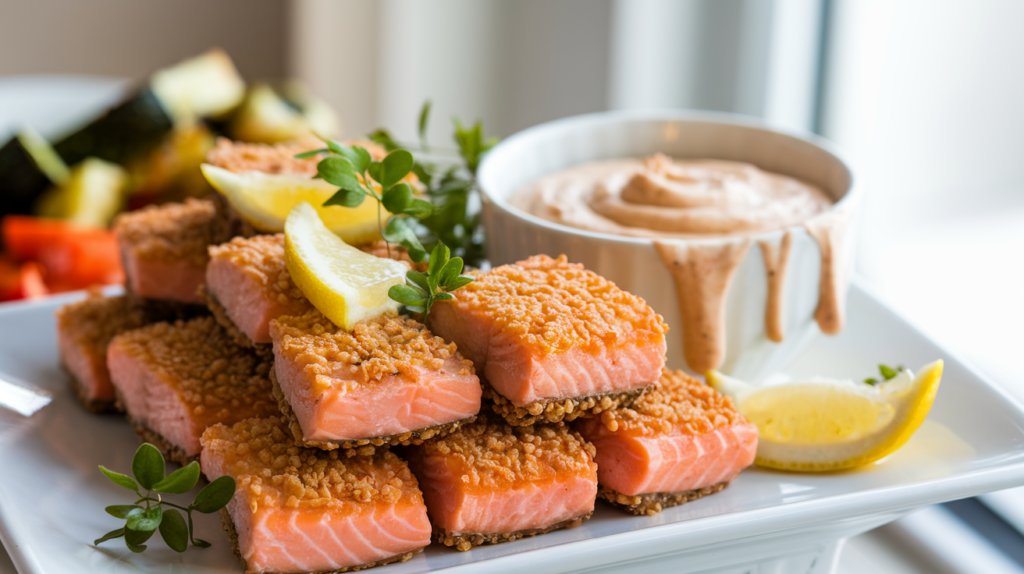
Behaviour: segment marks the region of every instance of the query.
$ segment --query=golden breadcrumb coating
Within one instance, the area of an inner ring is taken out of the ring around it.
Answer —
[[[448,436],[424,442],[417,456],[442,458],[454,475],[461,475],[470,492],[488,492],[498,489],[510,489],[523,482],[552,480],[572,474],[592,472],[594,465],[595,448],[577,433],[562,425],[512,426],[495,417],[481,413],[476,422],[463,427]]]
[[[270,363],[234,342],[212,317],[204,317],[185,322],[157,323],[119,335],[114,341],[128,355],[141,362],[150,370],[159,374],[164,381],[175,389],[184,403],[189,407],[198,426],[205,427],[220,422],[229,416],[233,419],[271,416],[279,413],[269,377]]]
[[[630,434],[647,436],[677,432],[694,435],[707,433],[719,428],[745,421],[735,408],[731,400],[707,385],[681,371],[664,370],[654,388],[635,401],[631,406],[606,411],[601,414],[601,422],[610,432],[624,431]]]
[[[149,206],[139,210],[118,215],[113,227],[123,248],[130,246],[141,260],[169,262],[185,261],[198,265],[205,265],[208,261],[207,246],[227,239],[218,236],[214,222],[216,214],[212,201],[189,198],[183,203],[170,203],[157,206]]]
[[[292,280],[286,266],[284,254],[284,234],[260,235],[249,238],[236,237],[229,242],[216,246],[209,247],[210,260],[222,260],[240,269],[244,274],[265,286],[275,300],[280,304],[288,306],[290,314],[301,314],[310,309],[311,305],[301,291]]]
[[[275,350],[282,359],[297,365],[316,377],[313,393],[319,393],[340,384],[357,385],[379,381],[386,376],[404,372],[416,367],[437,371],[444,367],[446,359],[453,358],[460,364],[460,375],[475,375],[473,364],[458,353],[455,345],[435,336],[422,324],[409,317],[386,314],[357,323],[351,332],[336,326],[315,308],[302,315],[280,317],[271,322],[270,331],[275,343]],[[335,376],[345,368],[356,380],[341,382]]]
[[[299,315],[310,309],[311,305],[291,278],[285,262],[283,233],[271,235],[257,235],[249,238],[237,237],[226,243],[209,247],[210,260],[223,260],[240,269],[243,273],[265,286],[277,302],[289,307],[288,314]],[[388,252],[383,240],[355,246],[366,253],[380,257],[388,257]],[[425,270],[426,264],[414,264],[402,246],[392,246],[390,254],[393,259],[406,262],[415,268]]]
[[[515,335],[540,355],[559,353],[575,347],[596,351],[602,346],[642,346],[659,341],[669,329],[660,316],[655,313],[643,299],[619,289],[615,284],[578,264],[568,263],[564,254],[555,260],[545,255],[538,255],[512,265],[501,266],[478,276],[476,280],[458,290],[455,301],[437,303],[456,306],[461,312],[486,317],[505,333]]]
[[[299,142],[272,145],[264,144],[235,142],[223,137],[217,139],[216,146],[207,154],[207,163],[237,173],[255,171],[272,174],[300,174],[312,176],[317,173],[317,164],[323,157],[317,156],[297,160],[294,155],[310,150],[325,147],[323,143]],[[381,160],[387,153],[383,147],[373,142],[365,140],[353,140],[345,145],[358,145],[367,149],[375,160]]]
[[[220,424],[207,428],[202,438],[203,449],[212,456],[223,461],[222,472],[235,478],[238,491],[248,491],[251,495],[252,512],[262,507],[317,508],[327,506],[338,506],[348,502],[363,503],[377,502],[422,504],[422,496],[416,479],[405,461],[387,450],[379,450],[373,455],[361,455],[353,451],[326,451],[296,446],[290,433],[279,417],[245,420],[230,427]]]
[[[100,290],[91,290],[86,299],[62,306],[55,312],[59,330],[71,336],[77,344],[87,349],[90,354],[105,358],[107,346],[113,337],[123,332],[141,327],[149,322],[143,309],[135,304],[126,296],[105,297]]]

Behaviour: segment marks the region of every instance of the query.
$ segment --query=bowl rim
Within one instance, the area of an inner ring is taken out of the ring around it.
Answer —
[[[844,195],[823,213],[828,213],[852,204],[860,194],[850,163],[832,141],[811,132],[774,126],[757,117],[733,113],[698,110],[660,109],[641,109],[637,110],[611,110],[570,116],[538,124],[517,132],[503,140],[485,154],[478,169],[477,179],[483,206],[492,205],[521,222],[543,228],[548,231],[583,237],[598,242],[652,246],[655,242],[676,243],[716,244],[734,241],[741,237],[757,240],[778,238],[788,232],[808,233],[802,222],[787,227],[755,233],[687,238],[626,236],[577,228],[553,222],[534,215],[510,204],[506,198],[492,195],[487,184],[490,168],[504,149],[545,132],[571,130],[584,126],[636,122],[665,121],[684,121],[726,125],[765,131],[802,141],[820,149],[829,155],[845,170],[849,183]]]

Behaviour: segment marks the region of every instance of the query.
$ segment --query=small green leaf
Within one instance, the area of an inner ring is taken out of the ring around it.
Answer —
[[[94,545],[98,545],[105,541],[118,538],[125,535],[125,528],[120,528],[115,530],[114,530],[107,533],[100,538],[94,541]]]
[[[432,280],[432,284],[436,287],[440,272],[448,262],[450,257],[450,250],[443,242],[439,241],[435,246],[431,254],[428,266],[428,274]]]
[[[135,505],[113,505],[105,508],[105,511],[112,516],[122,519],[126,519],[133,513],[142,512],[142,507]]]
[[[430,187],[433,179],[433,175],[428,167],[418,162],[414,164],[412,171],[423,184]]]
[[[346,207],[356,207],[362,204],[366,197],[366,193],[361,190],[340,189],[324,202],[323,206],[330,206],[334,205]]]
[[[413,201],[413,193],[411,187],[405,183],[399,183],[383,193],[382,201],[384,208],[393,214],[404,214],[407,208]]]
[[[375,182],[376,180],[379,184],[381,180],[382,165],[381,162],[373,161],[367,167],[367,173]]]
[[[878,383],[877,379],[873,378],[866,378],[863,383],[874,386]]]
[[[399,149],[401,146],[392,137],[389,132],[383,129],[379,129],[369,135],[369,139],[385,148],[387,151],[391,151],[395,149]]]
[[[132,463],[132,471],[136,479],[141,486],[148,490],[152,489],[153,485],[163,479],[165,474],[165,462],[162,454],[156,447],[148,443],[144,443],[139,448],[134,455]]]
[[[201,548],[207,548],[211,546],[211,543],[208,542],[204,540],[196,538],[194,538],[192,542],[194,546]]]
[[[426,274],[416,270],[409,270],[406,275],[407,279],[417,286],[422,289],[425,295],[429,288]]]
[[[318,173],[325,181],[342,189],[354,192],[365,192],[357,176],[355,169],[352,164],[347,158],[339,156],[330,156],[320,161],[317,166]]]
[[[406,218],[397,216],[390,218],[385,226],[384,235],[385,240],[401,244],[407,248],[409,257],[415,262],[421,262],[427,253]]]
[[[434,295],[434,301],[447,301],[454,300],[455,296],[450,293],[445,292],[441,292]]]
[[[113,482],[118,485],[133,491],[138,492],[138,486],[135,481],[129,476],[111,471],[100,464],[99,468],[103,474],[109,478]]]
[[[187,525],[184,518],[176,509],[170,508],[164,514],[162,522],[160,523],[159,530],[162,538],[169,547],[179,553],[183,552],[187,549],[189,540],[189,534]]]
[[[408,150],[399,149],[391,152],[385,157],[381,163],[381,179],[378,179],[385,191],[391,188],[407,176],[413,167],[414,161],[412,154]]]
[[[226,505],[231,499],[235,491],[235,482],[233,478],[229,476],[222,476],[209,484],[200,491],[190,507],[202,513],[207,514],[218,511]]]
[[[898,373],[893,369],[888,366],[883,364],[879,364],[879,370],[883,377],[887,381],[897,376]]]
[[[190,491],[197,483],[200,476],[200,467],[198,462],[193,461],[188,465],[175,471],[154,485],[152,490],[163,493],[176,494],[181,494]]]
[[[344,156],[349,148],[346,146],[334,140],[328,140],[328,147],[330,151],[336,154]]]
[[[412,216],[418,219],[423,219],[433,214],[434,210],[434,205],[431,203],[421,199],[415,198],[404,208],[404,213]],[[401,185],[408,185],[406,184],[398,184]]]
[[[295,159],[305,159],[324,153],[330,152],[331,150],[327,148],[322,148],[320,149],[312,150],[305,152],[299,153],[294,156]]]
[[[372,160],[370,153],[364,148],[360,146],[345,146],[334,141],[330,141],[331,150],[349,160],[357,173],[361,173],[365,171],[367,167]]]
[[[391,299],[405,305],[420,305],[426,302],[426,293],[414,286],[403,284],[398,284],[390,287],[388,294]]]
[[[427,130],[431,108],[431,100],[426,100],[422,107],[419,115],[418,132],[421,145],[424,149],[428,149],[427,140]]]
[[[441,288],[447,291],[455,290],[452,285],[456,279],[458,279],[463,269],[463,261],[461,257],[453,257],[442,268],[439,273],[438,283]]]
[[[154,534],[155,530],[145,531],[136,531],[126,527],[124,534],[126,544],[131,551],[136,553],[140,553],[146,550],[147,546],[143,545]]]
[[[475,280],[475,277],[467,275],[461,275],[452,281],[446,289],[448,291],[453,291],[462,287],[466,285]]]
[[[159,504],[150,508],[137,513],[131,513],[127,518],[126,528],[133,531],[144,532],[156,530],[159,526],[163,518],[162,508]]]
[[[425,313],[425,304],[423,305],[408,305],[404,308],[413,313]]]

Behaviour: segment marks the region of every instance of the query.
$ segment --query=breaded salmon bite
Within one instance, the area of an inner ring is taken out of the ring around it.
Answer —
[[[724,489],[742,470],[753,463],[757,448],[758,429],[737,411],[729,398],[681,371],[670,371],[665,369],[656,387],[631,405],[603,412],[600,417],[580,421],[574,425],[597,450],[598,475],[601,487],[598,496],[634,514],[655,514],[666,508],[678,505]]]
[[[183,203],[171,203],[122,214],[115,220],[114,229],[121,249],[126,278],[126,285],[131,294],[140,298],[171,301],[190,304],[203,304],[196,290],[205,283],[206,266],[209,260],[207,247],[212,244],[219,244],[228,238],[216,229],[214,222],[215,211],[212,202],[190,198]]]
[[[477,421],[451,434],[408,449],[410,463],[420,482],[437,541],[463,551],[479,545],[504,542],[578,525],[592,514],[595,503],[598,467],[594,460],[594,448],[580,436],[564,425],[510,426],[494,414],[482,414]]]
[[[155,445],[169,458],[183,464],[196,459],[200,451],[200,438],[205,428],[218,423],[231,424],[249,418],[279,415],[269,379],[270,363],[245,347],[239,346],[210,316],[185,322],[157,323],[115,336],[108,347],[107,360],[116,394],[140,438]]]
[[[114,391],[107,366],[107,348],[111,340],[120,333],[141,327],[149,322],[147,313],[126,296],[105,297],[100,291],[90,292],[86,299],[65,305],[56,311],[58,343],[61,364],[68,373],[75,394],[86,409],[95,413],[116,412]]]
[[[340,329],[318,311],[313,309],[303,315],[278,317],[270,323],[270,334],[273,341],[275,389],[282,412],[289,420],[296,439],[307,445],[327,449],[390,444],[414,444],[452,431],[475,417],[481,407],[481,387],[472,363],[461,356],[455,346],[430,333],[424,325],[408,317],[386,314],[357,323],[351,332]]]
[[[260,235],[249,238],[236,237],[229,242],[209,248],[210,262],[206,270],[206,297],[208,306],[221,324],[237,335],[239,342],[248,345],[269,345],[271,341],[269,330],[270,321],[284,315],[300,315],[314,308],[292,280],[286,267],[284,255],[284,238],[282,234]]]
[[[327,451],[296,446],[284,421],[277,418],[247,420],[231,426],[220,424],[208,428],[202,436],[201,466],[210,480],[226,475],[233,477],[237,485],[235,495],[221,513],[237,553],[249,573],[345,572],[406,560],[429,544],[431,530],[418,481],[401,458],[383,448],[372,454],[358,454],[356,450]]]
[[[568,263],[564,255],[556,259],[540,255],[512,265],[504,265],[482,274],[455,294],[455,300],[435,303],[428,320],[432,331],[457,345],[464,356],[472,360],[486,382],[485,397],[493,401],[493,409],[513,424],[568,421],[630,403],[659,378],[665,359],[667,325],[645,302],[580,265]]]

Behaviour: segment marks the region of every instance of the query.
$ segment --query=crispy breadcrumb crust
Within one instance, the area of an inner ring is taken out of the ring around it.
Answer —
[[[545,423],[569,422],[581,418],[588,418],[616,408],[632,404],[654,385],[623,392],[614,392],[568,399],[547,399],[539,400],[524,406],[518,406],[497,392],[488,384],[483,384],[483,398],[488,401],[492,410],[503,418],[507,423],[518,426]]]
[[[288,306],[290,316],[305,313],[311,306],[305,296],[291,278],[286,265],[285,259],[284,234],[271,235],[259,235],[248,238],[236,237],[224,244],[209,247],[210,259],[225,262],[238,269],[247,277],[261,285],[277,303]]]
[[[107,347],[113,337],[126,331],[140,327],[150,322],[148,313],[126,296],[105,297],[100,290],[90,290],[86,299],[62,306],[55,313],[58,329],[70,337],[76,346],[82,347],[91,358],[105,361]],[[86,410],[95,413],[120,412],[114,400],[90,399],[85,386],[64,362],[62,356],[61,364],[68,375],[71,386],[77,398]]]
[[[476,422],[465,426],[450,435],[425,442],[414,455],[418,460],[433,458],[443,460],[452,473],[462,476],[463,488],[471,492],[487,493],[497,489],[510,489],[521,483],[555,479],[584,472],[593,472],[596,467],[594,460],[595,448],[578,433],[563,425],[510,426],[494,415],[481,414]]]
[[[186,261],[196,265],[206,265],[208,260],[207,245],[222,243],[228,238],[219,235],[224,232],[214,224],[216,212],[212,201],[189,198],[183,203],[174,203],[152,206],[119,215],[114,223],[114,229],[123,250],[130,247],[141,260],[164,262]]]
[[[433,531],[433,539],[437,542],[464,552],[469,550],[476,546],[496,544],[534,536],[562,529],[569,529],[577,527],[592,516],[593,511],[575,518],[560,522],[548,527],[539,529],[526,529],[510,533],[496,534],[465,533],[448,531],[444,529],[435,527]]]
[[[630,496],[622,494],[600,484],[597,496],[615,506],[625,511],[638,516],[647,515],[654,515],[667,508],[681,505],[718,492],[726,488],[731,483],[727,481],[699,489],[667,493],[650,493]]]
[[[331,570],[327,570],[312,572],[307,574],[331,574],[338,573],[353,572],[398,562],[405,562],[412,558],[415,554],[423,551],[426,547],[422,547],[406,553],[397,555],[370,563]],[[232,518],[226,508],[221,508],[220,515],[223,529],[228,535],[231,540],[233,551],[247,572],[249,569],[248,564],[242,555],[239,547],[237,531]]]
[[[274,145],[255,143],[234,142],[227,138],[218,137],[214,148],[207,153],[206,162],[212,165],[236,173],[255,171],[271,174],[298,174],[307,175],[311,177],[317,173],[317,164],[321,158],[316,156],[299,160],[293,156],[317,148],[309,142],[283,143]]]
[[[393,435],[363,439],[334,441],[322,440],[309,441],[304,438],[304,434],[291,406],[286,399],[277,380],[275,371],[271,369],[270,376],[273,387],[273,393],[278,402],[279,410],[296,443],[306,447],[317,448],[324,450],[345,449],[356,449],[360,455],[371,454],[378,447],[418,445],[429,439],[443,437],[476,420],[476,415],[464,419]]]
[[[68,377],[70,385],[77,399],[84,409],[93,414],[110,414],[123,413],[123,409],[116,400],[91,399],[88,395],[88,390],[73,372],[62,361],[61,365]]]
[[[247,492],[250,497],[250,510],[255,513],[260,508],[342,508],[348,503],[424,504],[417,480],[405,461],[385,448],[365,455],[350,450],[330,451],[304,447],[295,444],[281,416],[259,419],[248,419],[229,427],[220,423],[207,429],[202,436],[203,452],[222,459],[222,471],[236,480],[237,492]]]
[[[144,443],[149,443],[155,446],[163,455],[165,459],[173,461],[185,466],[194,461],[199,461],[200,454],[190,456],[182,448],[167,441],[164,437],[141,422],[128,415],[126,418],[133,428],[140,441]]]
[[[173,387],[200,427],[207,427],[230,417],[234,419],[275,415],[277,411],[268,374],[272,366],[269,361],[236,344],[211,316],[185,321],[157,323],[121,334],[115,340],[124,352],[145,364],[146,368],[165,375],[165,380]]]
[[[681,370],[673,371],[666,368],[653,388],[631,404],[608,410],[601,414],[601,423],[611,432],[623,431],[631,435],[653,436],[662,434],[677,433],[696,435],[712,432],[717,429],[746,421],[729,398]]]
[[[224,196],[216,191],[210,194],[209,199],[214,206],[215,214],[212,226],[220,237],[230,238],[237,237],[253,237],[263,233],[239,215]]]
[[[130,284],[125,284],[125,296],[130,300],[132,304],[140,308],[146,314],[149,323],[164,321],[188,320],[209,315],[209,311],[205,305],[165,299],[157,299],[140,297],[130,290]]]
[[[644,300],[620,289],[613,283],[578,264],[569,264],[564,254],[555,260],[545,255],[538,255],[514,264],[501,266],[480,275],[471,283],[459,289],[455,300],[436,303],[440,305],[455,305],[459,313],[478,317],[494,323],[494,328],[514,337],[533,352],[541,356],[564,352],[574,347],[596,352],[604,346],[644,346],[661,342],[668,328],[661,316],[655,313]]]
[[[475,375],[473,363],[463,358],[454,345],[434,335],[421,323],[409,317],[385,314],[358,322],[350,332],[336,326],[315,308],[301,315],[279,317],[271,322],[270,329],[277,356],[291,363],[315,377],[312,392],[316,395],[339,385],[358,386],[376,383],[389,376],[417,367],[435,371],[442,370],[447,359],[454,359],[461,367],[459,374]],[[342,369],[348,369],[356,380],[340,381],[331,376]]]

